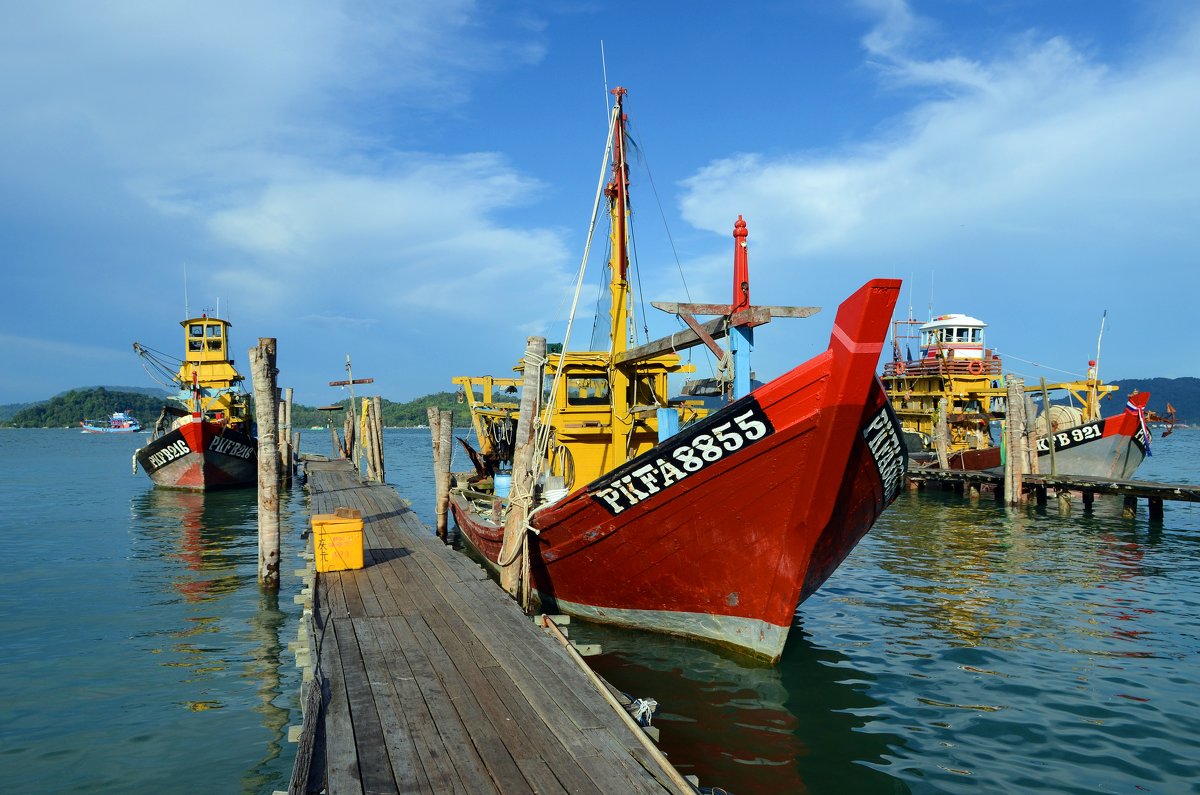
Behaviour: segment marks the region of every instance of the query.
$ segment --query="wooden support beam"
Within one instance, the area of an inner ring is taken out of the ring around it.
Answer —
[[[819,312],[822,308],[811,306],[753,306],[746,310],[734,313],[731,317],[731,325],[744,325],[744,321],[751,320],[751,310],[764,310],[768,318],[778,317],[799,318],[809,317]],[[669,302],[650,302],[654,307],[673,314],[714,315],[729,315],[731,306],[724,304],[708,304]]]
[[[685,350],[704,342],[696,332],[689,328],[629,350],[613,358],[615,365],[628,365],[669,352]],[[721,317],[701,324],[701,328],[714,340],[723,338],[727,332],[725,318]],[[754,321],[743,325],[761,325],[769,322],[771,315],[758,306],[744,312],[737,313],[735,317],[746,316]]]

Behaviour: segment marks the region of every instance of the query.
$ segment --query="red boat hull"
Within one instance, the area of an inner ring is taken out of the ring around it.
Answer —
[[[152,440],[135,454],[137,462],[158,486],[195,491],[201,491],[254,486],[257,482],[257,445],[255,440],[245,434],[218,423],[195,420],[181,425]]]
[[[529,523],[538,531],[530,563],[532,583],[544,606],[593,620],[706,639],[776,660],[780,655],[798,605],[828,578],[898,493],[908,464],[899,424],[874,373],[899,287],[898,280],[875,280],[841,305],[828,350],[556,503],[534,511]],[[462,534],[491,562],[497,560],[503,531],[456,493],[451,506]]]

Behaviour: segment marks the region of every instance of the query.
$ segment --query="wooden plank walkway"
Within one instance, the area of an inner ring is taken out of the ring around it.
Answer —
[[[1033,493],[1039,503],[1045,503],[1047,490],[1082,492],[1085,505],[1090,505],[1094,494],[1110,494],[1124,497],[1127,509],[1132,509],[1139,497],[1147,500],[1151,518],[1162,519],[1163,501],[1200,502],[1200,485],[1162,483],[1143,481],[1126,481],[1107,478],[1040,474],[1025,474],[1022,478],[1022,490],[1026,493]],[[977,471],[952,470],[932,468],[913,468],[908,473],[909,482],[921,486],[929,482],[961,488],[965,483],[977,487],[985,485],[997,488],[997,500],[1002,498],[1004,475]]]
[[[612,792],[657,793],[681,791],[556,640],[534,625],[477,564],[436,540],[390,486],[361,483],[348,461],[306,463],[312,513],[333,513],[336,507],[358,508],[364,518],[365,554],[363,570],[317,574],[314,617],[319,679],[323,684],[323,744],[318,738],[308,789],[318,791],[323,777],[329,793],[593,793]]]

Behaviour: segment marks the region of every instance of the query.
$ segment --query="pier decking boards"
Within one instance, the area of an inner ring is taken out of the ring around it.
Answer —
[[[314,609],[320,678],[325,682],[323,711],[324,753],[315,753],[310,788],[320,789],[322,757],[329,794],[370,793],[677,792],[677,788],[560,645],[532,622],[476,563],[441,543],[417,518],[391,486],[362,483],[345,460],[306,463],[312,513],[332,513],[338,506],[360,510],[364,521],[364,569],[318,574]]]
[[[1200,486],[1142,481],[1125,481],[1107,478],[1040,474],[1024,474],[1022,478],[1022,490],[1035,493],[1039,502],[1045,502],[1047,490],[1063,492],[1074,491],[1083,493],[1085,505],[1090,505],[1094,494],[1118,495],[1124,497],[1127,507],[1133,506],[1139,497],[1147,499],[1151,519],[1162,519],[1164,501],[1200,502]],[[907,474],[909,481],[922,486],[926,483],[935,483],[960,488],[967,483],[976,487],[985,485],[997,487],[997,499],[1004,484],[1004,475],[978,471],[951,470],[934,468],[913,468]]]

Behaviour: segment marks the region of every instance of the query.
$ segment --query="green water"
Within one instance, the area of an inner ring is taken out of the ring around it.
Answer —
[[[949,494],[904,495],[822,590],[801,607],[782,663],[770,669],[693,642],[574,624],[572,639],[600,642],[606,651],[591,663],[625,692],[658,700],[662,746],[681,769],[740,795],[759,792],[1200,792],[1200,507],[1168,504],[1163,523],[1121,519],[1118,501],[1099,501],[1092,515],[1031,508],[1015,511]],[[141,437],[83,435],[75,430],[0,431],[0,530],[6,563],[0,595],[0,792],[269,792],[286,787],[294,755],[285,727],[299,723],[299,674],[285,645],[297,634],[296,557],[307,506],[299,488],[284,502],[284,588],[277,597],[262,594],[256,583],[255,501],[251,491],[193,495],[158,490],[130,470],[130,455]],[[433,511],[428,430],[388,430],[388,476],[430,526]],[[1181,431],[1157,444],[1139,477],[1200,483],[1200,432]],[[327,453],[328,433],[305,431],[303,449]]]

